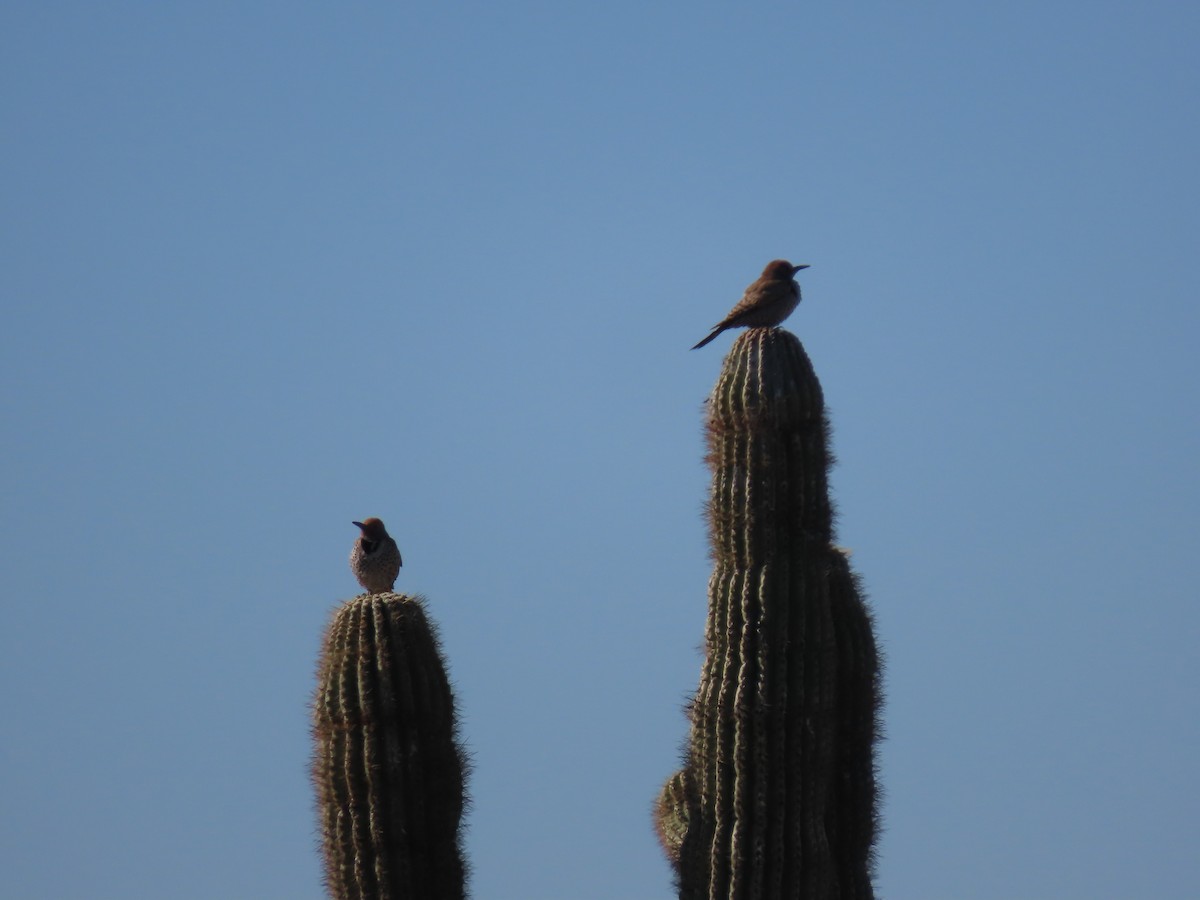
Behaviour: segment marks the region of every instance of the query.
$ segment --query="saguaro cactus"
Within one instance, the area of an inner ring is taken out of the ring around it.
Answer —
[[[312,771],[322,826],[326,885],[334,900],[463,900],[465,875],[458,831],[464,806],[465,761],[458,743],[455,707],[435,631],[427,617],[420,598],[390,593],[358,595],[335,611],[324,638],[313,710],[315,749]]]
[[[709,511],[714,571],[710,580],[704,663],[698,689],[689,709],[690,737],[683,768],[668,781],[655,807],[659,836],[676,870],[680,900],[763,900],[872,897],[870,873],[876,825],[876,785],[873,752],[880,699],[879,663],[869,615],[844,553],[835,548],[827,476],[831,461],[822,390],[800,341],[783,330],[751,329],[734,341],[708,405],[707,431],[712,482]]]

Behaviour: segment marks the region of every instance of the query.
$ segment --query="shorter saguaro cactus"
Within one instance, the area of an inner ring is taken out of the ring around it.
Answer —
[[[458,741],[455,708],[435,629],[426,615],[422,598],[389,593],[358,595],[335,610],[323,641],[313,711],[314,754],[312,771],[322,829],[326,886],[335,900],[399,900],[461,900],[465,895],[465,870],[460,843],[460,825],[465,803],[466,760]]]

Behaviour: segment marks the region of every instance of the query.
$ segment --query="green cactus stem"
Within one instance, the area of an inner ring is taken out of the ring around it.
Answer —
[[[708,405],[707,431],[712,483],[709,513],[714,571],[710,581],[704,662],[699,687],[689,709],[690,736],[683,769],[669,779],[656,807],[660,837],[675,868],[680,900],[781,900],[785,898],[860,900],[872,897],[871,875],[877,796],[874,751],[880,702],[880,666],[869,613],[844,553],[833,547],[833,515],[828,490],[828,429],[821,388],[802,345],[792,334],[778,329],[750,329],[734,341]]]
[[[313,708],[314,753],[312,771],[322,830],[326,887],[334,900],[462,900],[465,893],[465,869],[460,846],[460,823],[464,807],[466,763],[458,742],[455,706],[435,630],[420,598],[392,593],[362,594],[336,609],[324,636]]]

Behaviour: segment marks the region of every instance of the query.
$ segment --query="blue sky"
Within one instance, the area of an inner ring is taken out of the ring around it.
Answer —
[[[840,534],[871,595],[889,665],[879,892],[892,900],[1180,897],[1200,894],[1194,856],[1197,780],[1198,327],[1200,12],[1186,3],[535,4],[12,3],[0,10],[2,299],[4,604],[0,867],[12,898],[317,898],[322,896],[308,767],[308,705],[320,632],[333,606],[357,592],[346,563],[357,518],[382,516],[405,552],[399,589],[425,594],[442,631],[475,769],[467,845],[476,897],[670,900],[670,877],[652,837],[649,807],[686,734],[681,705],[698,678],[708,572],[700,411],[731,338],[688,352],[772,257],[804,262],[804,303],[788,322],[814,359],[833,418]]]

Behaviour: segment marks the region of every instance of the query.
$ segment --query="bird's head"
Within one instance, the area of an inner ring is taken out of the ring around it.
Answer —
[[[356,521],[351,523],[361,529],[363,538],[371,542],[376,542],[386,538],[388,534],[383,522],[379,518],[369,517],[360,522]]]
[[[763,272],[763,277],[774,280],[791,279],[801,270],[808,268],[809,264],[793,265],[788,260],[775,260],[767,264]]]

